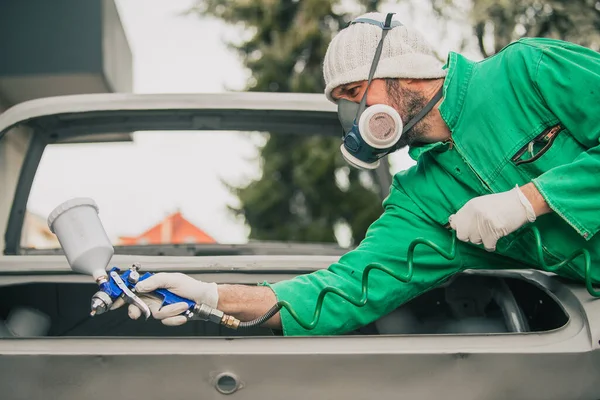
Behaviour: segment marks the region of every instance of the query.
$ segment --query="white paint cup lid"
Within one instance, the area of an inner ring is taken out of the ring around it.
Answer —
[[[99,212],[99,208],[93,199],[89,198],[85,198],[74,198],[66,201],[61,204],[54,209],[49,215],[47,220],[48,226],[51,232],[55,233],[53,229],[53,224],[57,218],[65,212],[73,208],[80,206],[90,206],[96,209],[96,212]]]

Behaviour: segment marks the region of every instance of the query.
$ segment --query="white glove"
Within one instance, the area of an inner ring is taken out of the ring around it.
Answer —
[[[513,232],[528,222],[534,222],[536,217],[533,207],[517,185],[514,189],[506,192],[481,196],[472,199],[468,202],[455,214],[449,217],[450,226],[456,231],[458,240],[479,244],[483,243],[486,251],[495,251],[497,240]]]
[[[136,291],[144,302],[146,302],[154,318],[162,321],[163,325],[175,326],[184,324],[188,319],[180,314],[188,309],[188,305],[182,302],[169,305],[160,308],[161,301],[150,295],[141,295],[144,293],[148,293],[161,288],[166,289],[177,295],[193,301],[199,304],[203,303],[213,308],[217,307],[219,297],[216,283],[208,283],[197,280],[181,273],[158,273],[136,284]],[[141,310],[134,305],[129,305],[128,312],[129,317],[135,320],[141,316]]]

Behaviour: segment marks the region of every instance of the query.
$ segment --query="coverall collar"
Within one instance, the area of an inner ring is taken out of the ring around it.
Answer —
[[[454,129],[458,120],[463,107],[464,100],[473,69],[474,62],[455,52],[450,52],[446,63],[443,68],[448,70],[443,86],[443,92],[444,96],[439,108],[441,116],[448,126],[450,131],[454,134]],[[410,146],[408,153],[411,158],[415,161],[424,153],[444,145],[446,142],[435,142],[421,146]]]

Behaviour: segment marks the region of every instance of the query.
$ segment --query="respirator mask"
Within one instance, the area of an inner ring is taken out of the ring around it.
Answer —
[[[367,88],[359,104],[343,99],[338,100],[338,117],[344,131],[342,144],[340,150],[345,160],[350,164],[360,169],[375,169],[379,166],[381,158],[399,149],[398,143],[401,136],[406,133],[429,112],[442,97],[443,93],[441,87],[438,92],[418,114],[404,125],[398,112],[392,107],[382,104],[377,104],[367,107],[366,102],[369,87],[375,73],[381,54],[385,38],[389,30],[402,25],[399,21],[392,21],[393,13],[388,13],[384,23],[372,19],[360,18],[355,20],[350,24],[361,23],[367,23],[381,27],[383,31],[381,39],[376,49],[375,55],[369,72]]]

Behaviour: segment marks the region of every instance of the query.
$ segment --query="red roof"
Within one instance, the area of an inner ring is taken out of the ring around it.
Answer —
[[[158,244],[206,243],[216,243],[216,240],[184,218],[179,210],[167,217],[156,225],[140,235],[135,237],[119,237],[120,245]]]

